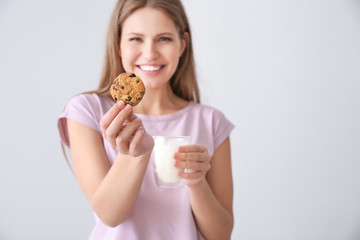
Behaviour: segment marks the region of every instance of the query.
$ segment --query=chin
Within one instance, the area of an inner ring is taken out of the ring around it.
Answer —
[[[145,80],[145,81],[143,80],[145,87],[145,88],[150,90],[151,89],[155,90],[165,88],[166,86],[169,82],[170,81],[163,82],[159,83],[161,82],[150,82]]]

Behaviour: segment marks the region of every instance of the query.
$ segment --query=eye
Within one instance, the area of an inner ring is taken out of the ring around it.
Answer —
[[[168,42],[172,41],[172,39],[168,37],[160,37],[159,40],[161,42],[166,41],[164,42],[168,41]]]
[[[132,41],[137,42],[141,41],[141,38],[139,37],[132,37],[134,38],[130,38],[129,41]]]

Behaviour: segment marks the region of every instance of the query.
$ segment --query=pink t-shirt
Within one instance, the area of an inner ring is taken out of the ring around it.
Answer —
[[[151,157],[134,210],[130,216],[126,221],[114,228],[107,226],[94,214],[96,224],[91,234],[89,239],[94,240],[116,240],[114,239],[140,240],[144,239],[151,240],[159,240],[164,239],[181,240],[204,239],[197,228],[192,212],[190,204],[188,190],[186,186],[174,189],[167,189],[159,188],[156,184],[152,165],[154,160]],[[166,115],[155,116],[135,114],[141,119],[146,130],[152,136],[160,135],[173,136],[191,136],[192,143],[206,145],[211,155],[229,135],[235,125],[229,122],[221,112],[211,107],[191,102],[187,107],[175,113]],[[62,140],[69,148],[69,142],[67,129],[66,118],[72,119],[80,122],[97,131],[101,134],[99,123],[101,118],[114,104],[113,100],[109,97],[103,95],[93,94],[81,94],[71,99],[67,105],[63,113],[58,120],[58,128]],[[111,164],[117,156],[116,150],[112,149],[109,143],[104,139],[105,150]]]

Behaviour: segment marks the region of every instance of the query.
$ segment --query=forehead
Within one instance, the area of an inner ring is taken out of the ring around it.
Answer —
[[[163,12],[159,10],[150,7],[146,7],[137,10],[130,15],[124,22],[122,26],[122,33],[125,34],[130,32],[139,33],[150,33],[169,32],[176,33],[177,31],[175,24],[170,17],[169,17]]]

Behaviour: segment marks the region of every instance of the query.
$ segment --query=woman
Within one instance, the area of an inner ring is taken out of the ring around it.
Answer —
[[[58,123],[60,134],[64,143],[70,147],[73,169],[80,187],[89,201],[95,213],[96,225],[89,239],[230,239],[233,226],[233,193],[229,134],[234,127],[221,112],[211,107],[200,104],[199,90],[196,80],[190,29],[184,9],[179,0],[119,0],[115,8],[109,26],[105,62],[102,78],[98,89],[92,92],[78,95],[69,102]],[[191,136],[193,144],[180,147],[175,155],[177,168],[190,170],[178,174],[186,183],[185,187],[173,189],[162,189],[156,185],[152,166],[153,135]],[[126,105],[122,102],[114,103],[109,94],[109,90],[113,80],[122,72],[132,72],[142,79],[146,87],[146,93],[140,103],[134,107]]]

